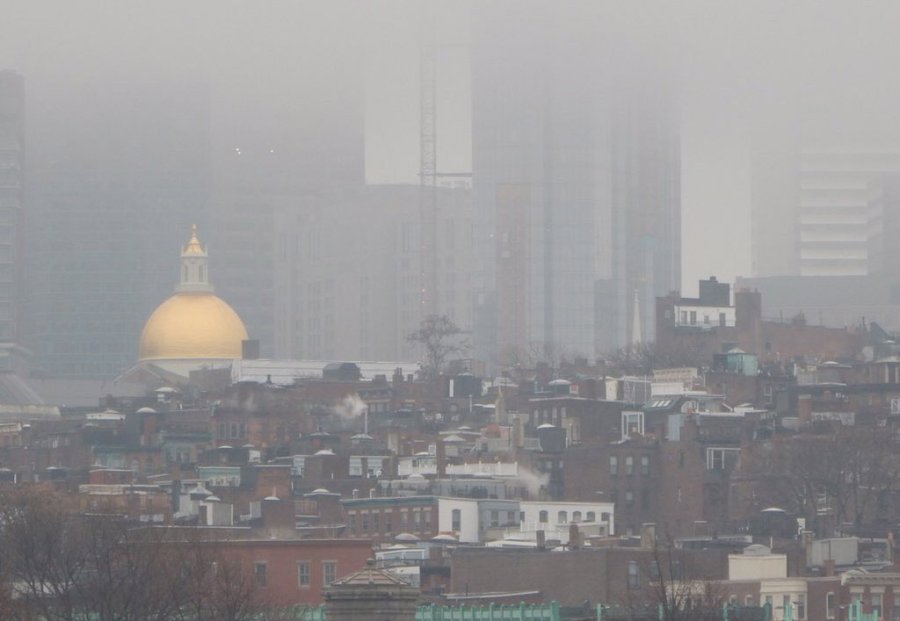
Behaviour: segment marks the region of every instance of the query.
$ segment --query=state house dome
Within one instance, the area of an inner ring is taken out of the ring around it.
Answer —
[[[145,324],[139,343],[139,357],[141,361],[173,361],[228,360],[241,358],[243,341],[248,339],[246,328],[237,313],[224,301],[213,293],[213,288],[208,279],[207,261],[208,256],[198,238],[195,226],[190,240],[184,247],[181,254],[181,280],[174,295],[157,307]]]

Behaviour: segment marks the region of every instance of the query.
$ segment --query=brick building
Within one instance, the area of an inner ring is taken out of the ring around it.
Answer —
[[[600,442],[567,449],[563,455],[564,497],[569,500],[603,500],[616,504],[617,534],[636,534],[644,523],[655,522],[663,533],[673,536],[703,535],[713,532],[730,532],[734,521],[728,511],[731,473],[738,461],[742,446],[752,433],[758,413],[692,412],[690,397],[654,400],[641,411],[631,413],[636,419],[636,430],[630,437],[614,442]]]
[[[656,595],[654,564],[661,553],[681,568],[682,576],[708,580],[723,579],[727,574],[727,550],[672,550],[671,554],[650,548],[603,547],[554,552],[538,550],[494,550],[479,548],[458,548],[451,557],[451,590],[458,593],[501,592],[520,592],[540,588],[543,601],[554,600],[565,606],[581,605],[586,601],[609,604],[628,604],[651,601]]]
[[[722,353],[738,348],[758,356],[761,363],[785,361],[797,358],[817,358],[823,360],[855,359],[864,346],[864,333],[857,329],[843,329],[807,324],[802,315],[786,321],[762,318],[762,296],[758,291],[743,290],[735,291],[733,305],[730,301],[730,285],[711,279],[700,282],[700,294],[698,298],[685,298],[676,293],[656,299],[656,344],[659,352],[700,362],[710,360],[713,354]]]
[[[322,590],[329,584],[344,575],[362,569],[372,554],[371,542],[367,540],[335,539],[251,539],[245,540],[229,539],[214,543],[224,559],[237,559],[253,575],[266,601],[274,606],[308,605],[315,606],[323,603]]]
[[[347,527],[346,532],[347,536],[353,538],[364,538],[379,543],[392,542],[398,534],[411,534],[422,540],[430,539],[438,534],[438,499],[434,496],[400,496],[374,498],[346,499],[341,501],[345,514]]]

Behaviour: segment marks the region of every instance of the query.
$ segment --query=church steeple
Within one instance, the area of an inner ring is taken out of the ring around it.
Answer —
[[[175,289],[179,292],[212,292],[213,288],[208,279],[208,254],[198,238],[196,225],[192,225],[192,232],[190,240],[183,248],[181,254],[181,276],[180,283]]]
[[[642,331],[642,326],[640,310],[639,292],[635,287],[633,297],[633,308],[631,342],[631,344],[635,346],[640,344],[643,342]]]

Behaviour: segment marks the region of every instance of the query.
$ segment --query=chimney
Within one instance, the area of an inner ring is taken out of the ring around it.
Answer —
[[[582,535],[580,531],[579,527],[577,523],[571,523],[569,527],[569,549],[572,550],[578,549],[582,547]]]
[[[446,476],[446,467],[447,463],[446,454],[446,448],[442,438],[438,438],[436,444],[436,457],[437,477],[442,478]]]
[[[803,530],[800,536],[800,539],[806,559],[806,566],[812,566],[813,550],[813,545],[815,537],[814,532],[807,530]]]
[[[798,419],[801,424],[805,424],[811,422],[812,416],[812,396],[808,394],[801,395],[798,395],[797,400]]]
[[[291,499],[285,501],[273,496],[262,499],[261,508],[262,527],[268,534],[270,538],[279,538],[279,536],[294,536],[296,529],[296,521],[294,501]]]
[[[644,523],[641,528],[640,543],[641,548],[648,549],[653,549],[656,544],[656,527],[655,523]]]

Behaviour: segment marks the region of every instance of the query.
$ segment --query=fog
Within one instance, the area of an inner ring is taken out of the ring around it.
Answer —
[[[681,178],[681,285],[688,295],[696,290],[696,279],[715,273],[722,279],[752,275],[751,254],[752,161],[780,157],[786,137],[800,136],[798,143],[829,146],[900,144],[898,65],[900,54],[895,31],[900,15],[897,2],[584,2],[580,3],[522,2],[316,2],[160,1],[148,2],[3,0],[0,4],[0,69],[12,69],[26,77],[27,148],[37,170],[64,152],[90,160],[109,145],[90,135],[129,131],[122,141],[139,143],[161,126],[137,121],[118,108],[127,94],[153,93],[176,119],[180,98],[209,110],[208,126],[198,140],[209,145],[212,184],[229,184],[228,163],[234,152],[283,154],[284,176],[348,182],[357,174],[370,184],[419,182],[419,48],[422,38],[433,37],[436,49],[438,169],[447,172],[472,171],[472,69],[489,60],[471,54],[479,16],[498,6],[516,20],[530,21],[554,35],[562,44],[606,50],[613,70],[628,74],[652,98],[654,81],[671,85],[671,106],[680,120]],[[554,64],[554,84],[590,83],[598,78],[589,64]],[[519,44],[513,28],[487,35],[498,54]],[[107,126],[103,120],[122,112],[122,119]],[[433,32],[421,32],[433,20]]]

